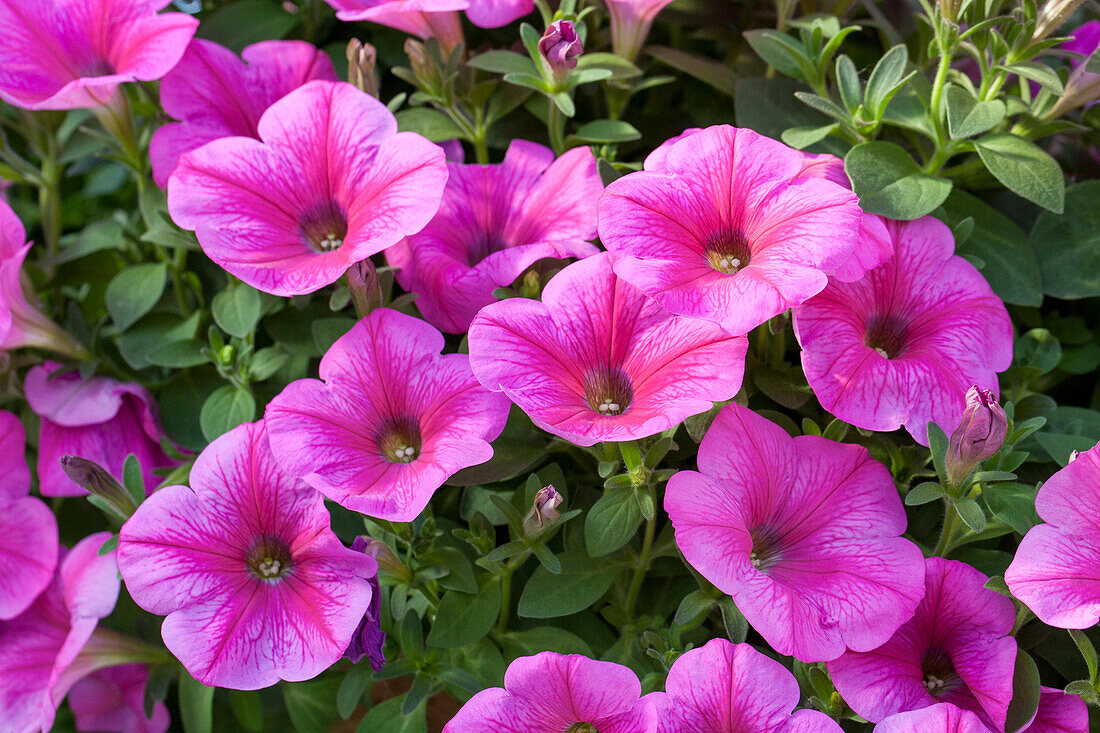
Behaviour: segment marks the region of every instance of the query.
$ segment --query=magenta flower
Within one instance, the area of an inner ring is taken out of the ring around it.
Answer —
[[[871,651],[851,651],[827,665],[838,692],[858,714],[875,723],[892,715],[945,702],[975,712],[986,726],[1003,731],[1013,690],[1012,680],[1017,650],[1016,640],[1009,636],[1015,622],[1015,610],[1011,599],[983,587],[989,578],[964,563],[933,557],[926,559],[925,585],[927,592],[913,616],[883,645]]]
[[[1100,445],[1079,455],[1042,485],[1036,498],[1036,511],[1046,523],[1031,528],[1018,547],[1014,559],[1004,576],[1014,596],[1024,603],[1046,624],[1062,628],[1084,629],[1094,626],[1100,619],[1100,526],[1097,522],[1092,501],[1100,497]]]
[[[141,664],[131,664],[101,669],[78,681],[68,694],[68,702],[74,714],[77,729],[81,731],[117,731],[121,733],[165,733],[170,725],[169,713],[164,703],[160,702],[154,704],[152,717],[146,717],[144,707],[145,690],[148,677],[148,668]]]
[[[50,583],[57,563],[58,529],[54,514],[41,500],[28,496],[31,483],[29,470],[23,458],[25,454],[25,431],[17,417],[11,413],[0,410],[0,455],[7,457],[4,470],[0,477],[0,558],[3,562],[4,571],[0,575],[0,619],[11,619],[21,614]]]
[[[466,15],[473,24],[482,28],[497,28],[508,24],[533,12],[534,8],[534,0],[470,0],[469,6],[466,10]]]
[[[962,419],[967,391],[973,385],[997,394],[997,373],[1008,368],[1012,359],[1012,325],[1004,305],[973,265],[954,254],[953,236],[947,226],[930,216],[913,221],[888,223],[897,250],[894,257],[853,284],[833,282],[819,295],[794,310],[794,328],[802,350],[802,362],[808,382],[824,408],[841,419],[867,430],[892,431],[903,425],[917,441],[926,444],[927,423],[933,421],[950,434]]]
[[[246,47],[239,57],[230,50],[210,41],[196,39],[191,42],[181,61],[161,82],[161,102],[168,115],[180,121],[162,126],[153,136],[149,149],[154,179],[163,188],[182,155],[218,138],[239,136],[259,139],[258,124],[264,111],[288,93],[312,80],[337,81],[329,55],[310,44],[298,41],[264,41]]]
[[[610,17],[613,52],[630,61],[635,61],[648,35],[655,17],[671,0],[605,0]]]
[[[445,56],[464,39],[458,11],[470,8],[470,0],[324,0],[337,11],[337,18],[344,21],[368,21],[396,29],[425,40],[436,37]]]
[[[526,141],[514,140],[500,165],[448,164],[450,175],[438,214],[424,229],[386,251],[387,262],[399,269],[396,277],[403,288],[419,295],[417,305],[427,320],[445,332],[464,333],[479,310],[494,301],[493,290],[511,284],[530,266],[542,258],[582,258],[600,251],[589,241],[596,237],[596,202],[603,188],[592,153],[587,147],[575,148],[556,160],[551,149]]]
[[[542,302],[516,298],[485,306],[474,320],[469,333],[470,363],[476,377],[486,388],[503,392],[545,430],[579,445],[591,445],[600,441],[626,441],[654,435],[710,408],[713,402],[731,399],[740,389],[747,346],[745,338],[728,336],[710,322],[672,315],[613,272],[611,255],[601,253],[569,265],[551,279],[544,291]]]
[[[512,662],[505,675],[505,688],[490,688],[475,694],[444,728],[444,733],[553,733],[583,729],[576,725],[587,723],[601,733],[657,733],[658,715],[653,696],[640,697],[641,684],[632,670],[616,663],[593,660],[583,656],[543,652],[533,656],[521,657]]]
[[[0,99],[24,109],[68,109],[99,106],[107,102],[121,83],[135,80],[150,81],[161,78],[178,62],[198,25],[198,20],[182,13],[156,13],[170,4],[170,0],[0,0]]]
[[[567,20],[556,20],[549,24],[538,43],[538,50],[542,59],[554,78],[560,81],[568,75],[569,70],[576,68],[579,56],[583,53],[583,42],[576,30],[574,22]]]
[[[439,355],[445,344],[441,334],[423,321],[383,307],[372,312],[333,344],[320,363],[319,380],[306,379],[293,382],[268,404],[266,420],[276,461],[286,470],[349,509],[392,521],[411,521],[424,509],[435,490],[459,469],[483,463],[494,455],[490,442],[500,435],[507,419],[508,400],[481,387],[470,371],[469,358],[461,354]]]
[[[149,612],[167,616],[161,629],[164,643],[195,679],[207,685],[240,689],[259,689],[283,680],[298,681],[312,678],[337,661],[345,651],[372,598],[369,580],[378,570],[373,558],[343,546],[331,529],[322,496],[278,467],[268,443],[263,421],[241,425],[213,441],[199,456],[190,473],[191,487],[167,486],[148,498],[121,528],[118,553],[119,569],[135,602]]]
[[[386,635],[381,629],[381,592],[378,577],[376,575],[369,579],[371,594],[370,604],[354,633],[348,647],[342,655],[354,664],[358,664],[365,656],[374,672],[381,671],[385,663],[384,646]],[[355,538],[350,549],[363,552],[377,561],[379,552],[379,546],[385,547],[384,543],[372,541],[361,536]]]
[[[826,179],[801,175],[805,157],[799,152],[747,129],[717,125],[682,138],[661,152],[651,169],[625,176],[609,185],[599,203],[599,231],[602,242],[615,256],[616,273],[675,313],[713,320],[733,336],[742,334],[824,289],[828,273],[852,256],[863,217],[854,193]]]
[[[874,727],[874,733],[938,733],[992,733],[979,717],[972,712],[948,703],[940,703],[919,709],[892,715]]]
[[[38,307],[31,282],[22,271],[23,263],[33,244],[27,242],[23,225],[6,201],[0,199],[0,351],[12,350],[25,347],[45,349],[78,359],[83,353],[83,348],[56,324],[44,315]]]
[[[1027,733],[1089,733],[1089,717],[1087,705],[1081,697],[1066,693],[1058,689],[1043,687],[1040,696],[1039,706],[1033,722],[1023,730]]]
[[[9,621],[0,621],[0,709],[3,713],[4,730],[22,733],[51,729],[58,706],[74,683],[99,667],[110,666],[108,646],[114,633],[96,629],[99,620],[109,615],[114,608],[120,588],[114,550],[99,556],[98,550],[111,535],[107,531],[84,538],[63,557],[51,582],[24,613]]]
[[[734,600],[751,625],[779,652],[809,662],[836,659],[848,649],[866,651],[882,645],[912,614],[924,593],[922,551],[900,536],[906,528],[906,516],[889,471],[860,446],[835,442],[815,436],[790,437],[781,427],[734,403],[721,410],[699,447],[699,472],[681,471],[669,480],[664,505],[673,523],[678,547],[691,565]]]
[[[154,470],[177,464],[165,454],[160,442],[161,431],[153,398],[144,387],[103,377],[83,378],[77,371],[61,372],[59,363],[47,362],[31,369],[26,376],[24,387],[28,403],[41,418],[38,452],[38,472],[41,493],[46,496],[80,496],[88,493],[64,473],[60,460],[64,455],[74,455],[97,463],[117,479],[122,481],[124,461],[129,454],[134,454],[141,464],[146,492],[151,493],[161,482]]]
[[[194,230],[206,254],[227,271],[260,290],[278,295],[308,294],[337,280],[348,267],[420,230],[437,211],[447,176],[442,150],[415,133],[397,133],[395,118],[382,103],[346,83],[310,81],[268,107],[256,127],[260,140],[243,137],[220,138],[182,156],[168,183],[168,208],[177,225]]]
[[[715,639],[682,655],[672,665],[665,685],[666,695],[658,695],[660,724],[657,733],[709,733],[719,731],[737,731],[745,733],[842,733],[839,725],[822,712],[807,710],[792,711],[800,701],[800,691],[794,676],[782,665],[746,644],[732,644],[724,639]]]

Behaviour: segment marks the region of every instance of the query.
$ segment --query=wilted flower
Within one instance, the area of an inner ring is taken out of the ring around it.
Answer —
[[[874,733],[938,733],[990,733],[989,729],[976,714],[948,703],[939,703],[928,707],[892,715],[875,726]]]
[[[577,59],[583,51],[583,44],[572,21],[564,20],[558,20],[551,23],[546,29],[538,44],[539,52],[555,79],[562,79],[567,75],[569,70],[576,68],[578,62]]]
[[[120,83],[137,80],[148,81],[159,79],[176,65],[198,26],[198,20],[182,13],[157,13],[170,4],[169,0],[0,0],[0,99],[26,109],[68,109],[99,106],[110,101]]]
[[[164,77],[160,89],[160,99],[166,113],[179,121],[161,126],[152,137],[149,150],[154,179],[163,188],[182,155],[216,139],[237,136],[259,139],[258,124],[266,109],[288,93],[312,80],[337,80],[329,55],[302,41],[265,41],[247,46],[239,57],[227,48],[208,40],[194,39],[179,64]]]
[[[1033,35],[1033,41],[1042,40],[1061,27],[1073,12],[1083,4],[1085,0],[1047,0],[1039,10]]]
[[[997,454],[1007,434],[1007,416],[992,391],[972,385],[966,394],[966,405],[961,422],[951,436],[946,459],[948,479],[954,484],[958,484],[967,477],[978,463]]]
[[[599,203],[600,240],[615,257],[615,273],[674,313],[715,321],[730,335],[741,335],[821,291],[828,282],[827,274],[851,257],[859,236],[863,215],[854,192],[827,179],[800,175],[806,161],[802,153],[752,131],[722,125],[682,137],[655,160],[653,168],[624,176],[608,186]]]
[[[88,492],[67,475],[61,461],[64,456],[77,456],[93,462],[104,468],[118,481],[122,480],[124,463],[128,455],[134,454],[141,465],[146,492],[151,493],[161,481],[154,470],[175,465],[160,446],[161,431],[153,398],[145,388],[137,384],[121,383],[106,377],[83,378],[78,371],[64,371],[58,363],[48,362],[30,369],[25,380],[26,401],[41,418],[38,463],[40,491],[45,496],[80,496]]]
[[[746,644],[732,644],[724,639],[713,639],[703,646],[683,653],[672,665],[665,685],[666,693],[648,696],[658,703],[659,719],[658,733],[708,733],[722,731],[742,731],[746,733],[842,733],[839,725],[822,712],[807,710],[792,711],[800,700],[799,686],[793,675],[782,665]]]
[[[627,667],[610,662],[593,660],[583,656],[543,652],[533,656],[521,657],[512,662],[505,675],[504,688],[488,688],[474,695],[444,728],[444,733],[552,733],[583,730],[580,725],[587,724],[602,733],[658,733],[658,714],[653,696],[641,697],[641,686],[635,673]]]
[[[162,702],[155,702],[151,718],[145,715],[145,694],[148,678],[148,668],[140,663],[103,668],[78,681],[68,694],[68,703],[74,714],[77,731],[117,731],[121,733],[164,733],[171,726],[167,706]]]
[[[371,667],[376,672],[381,670],[385,664],[384,645],[386,637],[380,626],[381,592],[377,574],[369,579],[371,590],[371,600],[366,612],[352,636],[351,641],[343,656],[356,665],[366,656]],[[389,548],[381,542],[360,536],[355,538],[351,547],[354,551],[363,552],[379,561],[378,549],[383,548],[389,553]],[[383,563],[379,562],[379,568]]]
[[[375,309],[333,344],[320,363],[319,379],[301,379],[289,385],[269,403],[266,416],[272,448],[280,465],[341,505],[364,514],[393,521],[412,521],[424,508],[437,488],[458,470],[487,461],[494,455],[490,442],[502,432],[508,416],[508,400],[483,388],[472,375],[466,354],[440,355],[445,343],[442,334],[423,321],[387,308]]]
[[[745,338],[728,336],[711,322],[673,315],[613,272],[611,255],[600,253],[569,265],[552,278],[544,290],[542,303],[517,297],[488,305],[475,318],[469,330],[470,363],[477,379],[490,390],[503,391],[543,429],[582,446],[602,441],[626,441],[654,435],[710,408],[714,401],[731,399],[740,388],[747,345]]]
[[[324,0],[337,11],[337,18],[344,21],[367,21],[393,28],[423,39],[436,38],[445,58],[464,38],[458,11],[470,7],[470,0]]]
[[[341,658],[373,597],[369,579],[377,573],[375,560],[345,547],[331,530],[323,496],[280,469],[273,458],[262,422],[242,424],[213,441],[198,457],[190,473],[191,486],[167,486],[149,497],[120,529],[118,565],[133,600],[148,612],[166,616],[161,630],[164,643],[194,678],[206,685],[255,690],[279,682],[309,680]]]
[[[349,41],[346,51],[349,68],[349,83],[376,98],[379,96],[379,82],[376,70],[377,52],[374,46],[368,43],[365,44],[354,38]]]
[[[612,43],[614,53],[629,61],[635,61],[647,37],[655,16],[673,0],[605,0],[610,16]]]
[[[906,516],[889,471],[860,445],[838,443],[816,436],[790,437],[784,429],[734,402],[721,410],[699,447],[699,472],[681,471],[669,479],[664,504],[674,526],[676,543],[690,565],[732,598],[749,622],[777,652],[809,662],[836,659],[848,649],[867,651],[880,646],[911,616],[924,593],[922,551],[901,536],[906,527]]]
[[[496,299],[492,292],[511,283],[540,258],[586,257],[600,250],[589,241],[596,237],[596,202],[603,188],[592,152],[584,145],[555,159],[552,150],[521,139],[511,142],[501,165],[447,164],[450,174],[439,211],[425,228],[386,251],[387,262],[398,268],[397,279],[404,289],[418,294],[417,305],[427,320],[445,332],[464,333],[479,310]]]
[[[335,281],[352,265],[420,230],[436,212],[447,179],[443,151],[414,132],[398,132],[395,117],[382,103],[347,83],[311,81],[286,95],[264,112],[256,128],[260,139],[234,137],[218,139],[184,155],[168,182],[168,209],[178,225],[194,230],[206,254],[232,274],[261,291],[279,295],[307,294]]]
[[[966,392],[973,384],[997,394],[997,373],[1011,366],[1013,345],[1012,324],[1004,305],[974,266],[954,253],[954,241],[949,227],[931,216],[912,221],[887,223],[895,245],[895,256],[853,283],[831,282],[825,290],[794,310],[794,329],[802,349],[802,362],[806,378],[824,408],[842,420],[867,430],[890,431],[903,425],[918,442],[927,445],[927,423],[934,422],[945,430],[953,430],[963,416]]]
[[[557,508],[563,502],[563,497],[552,485],[548,485],[537,492],[531,509],[524,519],[524,532],[527,537],[537,537],[551,524],[561,518]]]
[[[1100,617],[1100,575],[1093,570],[1100,565],[1100,532],[1095,515],[1095,508],[1100,500],[1100,445],[1079,455],[1042,485],[1036,498],[1035,507],[1038,514],[1046,523],[1031,528],[1021,542],[1014,559],[1005,574],[1005,580],[1014,596],[1024,603],[1046,624],[1062,628],[1085,629],[1096,625]]]
[[[1013,691],[1013,677],[1017,652],[1017,641],[1010,635],[1015,621],[1015,607],[1010,599],[984,587],[989,578],[965,563],[934,557],[926,559],[925,594],[912,619],[905,623],[889,641],[872,651],[852,651],[826,665],[837,690],[856,713],[875,723],[897,714],[946,702],[976,713],[985,725],[1003,731]]]

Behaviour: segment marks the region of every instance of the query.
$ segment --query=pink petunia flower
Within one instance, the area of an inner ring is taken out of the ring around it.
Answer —
[[[1026,733],[1089,733],[1089,715],[1087,706],[1083,699],[1077,695],[1066,693],[1059,689],[1042,687],[1036,716],[1030,725],[1022,730]]]
[[[170,0],[0,0],[0,99],[24,109],[68,109],[99,106],[109,101],[121,83],[137,80],[150,81],[161,78],[180,60],[198,25],[197,19],[182,13],[156,13],[170,4]]]
[[[506,398],[483,389],[470,371],[469,358],[461,354],[440,355],[445,339],[425,321],[382,307],[373,311],[333,344],[320,363],[319,380],[307,379],[292,383],[268,404],[266,420],[275,458],[283,468],[349,509],[393,521],[411,521],[422,511],[437,488],[459,469],[485,462],[494,454],[489,443],[503,432],[509,408]]]
[[[658,714],[654,696],[640,697],[641,686],[635,673],[625,666],[610,662],[593,660],[583,656],[543,652],[533,656],[521,657],[511,663],[505,675],[505,688],[489,688],[474,695],[444,728],[445,733],[557,733],[581,729],[577,724],[587,723],[602,733],[658,733]]]
[[[781,427],[734,403],[721,410],[699,447],[699,472],[681,471],[669,480],[664,505],[673,523],[678,547],[691,565],[734,600],[749,622],[777,652],[809,662],[836,659],[848,649],[868,651],[884,643],[912,614],[924,593],[922,551],[901,536],[906,527],[906,516],[889,471],[860,445],[838,443],[816,436],[790,437]]]
[[[801,153],[752,131],[723,125],[685,136],[660,153],[658,169],[629,174],[610,184],[599,201],[599,234],[604,245],[616,256],[615,272],[673,312],[715,321],[729,334],[740,335],[821,291],[827,283],[827,274],[852,256],[864,217],[853,192],[827,179],[802,175],[805,159]]]
[[[655,17],[671,0],[605,0],[610,17],[613,52],[629,61],[635,61],[648,35]]]
[[[47,362],[31,369],[26,376],[24,387],[28,404],[41,418],[38,452],[38,472],[41,493],[46,496],[80,496],[88,493],[65,475],[60,459],[66,455],[74,455],[97,463],[118,480],[122,480],[124,462],[128,455],[134,454],[141,464],[146,493],[151,493],[161,482],[154,470],[177,464],[165,454],[160,443],[161,431],[153,398],[145,388],[137,384],[121,383],[106,377],[83,378],[77,371],[63,372],[59,363]]]
[[[210,41],[196,39],[191,42],[181,61],[161,82],[161,102],[168,115],[180,121],[164,125],[153,136],[149,149],[154,179],[163,188],[182,155],[216,139],[237,136],[259,138],[258,123],[265,110],[288,93],[312,80],[336,81],[335,71],[328,55],[311,44],[299,41],[264,41],[246,47],[239,57],[227,48]]]
[[[947,733],[992,733],[979,717],[972,712],[948,703],[939,703],[928,707],[892,715],[875,726],[874,733]]]
[[[497,28],[508,24],[533,12],[534,8],[534,0],[470,0],[465,14],[473,24],[482,28]]]
[[[822,712],[808,710],[793,711],[800,699],[799,686],[793,675],[782,665],[746,644],[732,644],[724,639],[715,639],[681,655],[671,667],[665,686],[666,695],[657,694],[660,722],[657,733],[711,733],[717,731],[742,731],[746,733],[842,733],[839,725]]]
[[[58,705],[77,681],[98,668],[111,665],[114,632],[97,629],[98,621],[112,613],[120,590],[114,550],[99,556],[99,550],[111,533],[103,532],[86,537],[67,553],[61,547],[62,559],[50,584],[24,613],[9,621],[0,621],[0,708],[4,730],[22,733],[51,729]]]
[[[284,96],[265,111],[256,127],[260,140],[243,137],[220,138],[182,156],[168,183],[168,208],[177,225],[194,230],[206,254],[229,272],[258,289],[277,295],[307,294],[336,281],[348,267],[422,229],[437,211],[447,177],[443,151],[416,133],[398,132],[395,118],[382,103],[347,83],[311,81]]]
[[[417,305],[428,321],[448,333],[464,333],[479,310],[495,300],[494,289],[512,284],[530,265],[543,258],[586,257],[600,250],[589,241],[596,237],[596,202],[603,189],[590,148],[575,148],[556,160],[551,150],[529,141],[514,140],[500,165],[448,164],[450,173],[440,210],[424,229],[386,251],[387,263],[399,268],[397,278],[402,287],[419,295]]]
[[[891,431],[903,425],[918,442],[926,444],[927,423],[933,421],[950,434],[962,419],[969,387],[974,386],[997,393],[997,373],[1010,367],[1012,356],[1012,325],[1004,305],[973,265],[954,254],[953,236],[947,226],[930,216],[913,221],[888,223],[896,248],[895,256],[854,284],[833,282],[820,294],[794,310],[795,333],[802,348],[802,363],[808,382],[824,408],[842,420],[868,430]]]
[[[602,253],[571,264],[553,277],[544,290],[542,302],[516,298],[485,306],[474,320],[469,331],[470,364],[477,379],[490,390],[502,391],[544,430],[580,445],[591,445],[600,441],[626,441],[654,435],[712,407],[713,402],[731,399],[740,389],[747,346],[745,338],[728,336],[708,321],[673,315],[614,273],[610,254]]]
[[[1083,629],[1093,627],[1100,619],[1100,530],[1093,508],[1095,499],[1100,498],[1100,445],[1079,455],[1042,485],[1036,498],[1036,511],[1046,523],[1031,528],[1020,544],[1012,563],[1004,575],[1012,594],[1027,605],[1045,624],[1062,628]]]
[[[1015,607],[1010,599],[984,587],[988,577],[964,563],[933,557],[926,559],[925,584],[927,591],[912,619],[905,623],[889,641],[872,651],[852,651],[828,664],[828,670],[838,691],[855,712],[874,723],[893,715],[946,702],[976,713],[985,725],[1003,731],[1012,694],[1017,642],[1009,635],[1015,623]]]
[[[0,454],[6,458],[3,472],[0,476],[0,555],[4,569],[0,576],[0,619],[11,619],[22,613],[47,586],[53,577],[58,557],[58,530],[56,520],[50,509],[39,499],[28,496],[31,483],[29,470],[23,458],[25,454],[25,431],[18,418],[10,412],[0,411]]]
[[[68,702],[74,714],[77,731],[116,731],[120,733],[165,733],[171,724],[167,706],[162,702],[155,703],[151,717],[146,717],[144,705],[145,691],[148,678],[148,668],[141,664],[131,664],[101,669],[76,683],[68,695]]]
[[[162,627],[163,641],[194,678],[208,686],[258,690],[282,680],[299,681],[312,678],[339,660],[371,601],[369,578],[378,572],[374,558],[344,547],[330,528],[322,495],[280,469],[269,446],[263,421],[241,425],[216,439],[199,455],[190,474],[191,487],[167,486],[149,497],[121,528],[118,553],[119,569],[135,602],[149,612],[167,616]]]
[[[22,271],[24,261],[32,246],[26,239],[24,226],[6,201],[0,200],[0,351],[12,350],[25,347],[46,349],[73,358],[79,358],[85,354],[84,349],[55,323],[44,315],[38,307],[30,281]]]
[[[393,28],[425,40],[435,38],[439,43],[445,57],[464,39],[460,17],[457,11],[469,9],[471,0],[324,0],[337,11],[337,18],[347,22],[367,21]]]

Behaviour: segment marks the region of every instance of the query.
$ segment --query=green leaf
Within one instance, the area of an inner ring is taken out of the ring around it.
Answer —
[[[1045,432],[1035,434],[1035,439],[1054,461],[1063,467],[1067,465],[1073,452],[1083,452],[1092,448],[1097,444],[1096,439],[1088,436]]]
[[[1073,629],[1069,629],[1068,633],[1082,655],[1086,663],[1089,673],[1090,681],[1096,681],[1098,674],[1098,658],[1096,650],[1093,644],[1084,631]]]
[[[606,69],[612,72],[610,79],[622,79],[640,76],[642,72],[637,66],[623,58],[614,54],[603,52],[583,53],[578,59],[577,69],[582,70],[595,68]]]
[[[929,448],[937,476],[940,478],[941,482],[946,479],[946,456],[949,445],[949,440],[942,428],[937,424],[933,422],[929,422],[927,426],[927,435],[929,444]]]
[[[293,683],[283,682],[281,686],[288,714],[297,733],[326,733],[338,718],[335,699],[340,680],[334,676],[310,681]]]
[[[803,104],[794,96],[796,92],[807,90],[805,85],[790,79],[749,78],[737,81],[734,108],[736,124],[740,127],[747,127],[767,136],[778,139],[784,131],[793,127],[819,127],[832,123],[829,118]]]
[[[982,495],[992,514],[1001,521],[1009,525],[1017,532],[1022,535],[1040,522],[1035,509],[1036,486],[1013,482],[1003,482],[985,486]]]
[[[942,204],[952,189],[951,181],[924,173],[903,148],[892,143],[878,141],[859,144],[852,148],[845,158],[845,169],[864,211],[902,220],[914,219],[929,213]]]
[[[951,84],[947,87],[946,98],[948,130],[952,139],[961,139],[973,136],[990,130],[1005,118],[1007,110],[1003,100],[979,101],[968,91],[960,86]]]
[[[133,501],[135,506],[140,505],[146,497],[146,489],[142,469],[139,461],[136,455],[131,453],[126,457],[123,467],[123,480],[122,485]]]
[[[263,727],[263,714],[258,693],[253,691],[228,690],[228,695],[231,709],[235,717],[244,729],[255,732],[261,731]]]
[[[253,354],[249,361],[248,373],[251,381],[262,382],[276,373],[287,361],[290,357],[289,353],[279,346],[273,346],[261,349]]]
[[[634,537],[642,521],[642,515],[633,488],[621,488],[607,491],[588,512],[585,522],[585,540],[589,554],[593,557],[601,557],[619,549]]]
[[[474,643],[488,634],[500,613],[502,600],[500,583],[492,579],[475,595],[450,590],[441,599],[435,621],[427,638],[427,645],[446,648],[459,647]]]
[[[427,729],[426,716],[426,705],[422,703],[411,714],[406,716],[402,712],[403,697],[395,697],[384,701],[372,707],[361,721],[355,733],[426,733]]]
[[[783,75],[809,83],[814,77],[814,66],[804,45],[792,37],[772,29],[756,29],[743,32],[743,35],[755,53],[770,66]]]
[[[1045,64],[1038,62],[1024,62],[1016,64],[995,66],[995,70],[1006,71],[1035,82],[1048,89],[1056,96],[1061,96],[1064,91],[1064,87],[1056,71]]]
[[[152,309],[159,300],[165,288],[167,271],[165,263],[147,263],[130,266],[112,278],[106,290],[106,306],[111,317],[119,331],[124,331]]]
[[[232,336],[243,338],[251,335],[261,315],[261,298],[258,291],[244,283],[238,283],[217,294],[212,301],[211,309],[214,320],[221,329]]]
[[[179,702],[182,725],[185,733],[212,733],[213,727],[213,703],[215,688],[206,686],[192,678],[185,670],[181,670],[179,681]]]
[[[298,18],[286,11],[280,3],[269,0],[241,0],[218,8],[204,18],[196,34],[197,37],[214,41],[229,48],[236,53],[240,53],[244,47],[260,41],[283,39],[297,24]]]
[[[525,618],[548,618],[571,615],[590,607],[606,593],[618,574],[619,567],[602,560],[590,558],[583,552],[571,551],[560,557],[563,566],[562,573],[555,575],[540,566],[534,572],[524,588],[518,604],[518,615]]]
[[[735,644],[743,643],[746,639],[749,628],[747,620],[730,596],[724,596],[719,601],[719,606],[728,639]]]
[[[191,367],[206,363],[210,361],[202,350],[202,346],[194,341],[187,340],[167,343],[152,350],[147,356],[148,361],[154,365],[178,369]]]
[[[1057,298],[1072,299],[1100,296],[1100,181],[1094,180],[1076,184],[1067,189],[1065,203],[1068,214],[1058,216],[1048,212],[1041,212],[1031,231],[1030,242],[1033,251],[1038,257],[1044,292]]]
[[[1062,171],[1058,163],[1048,154],[1033,143],[1019,136],[1007,133],[994,133],[975,140],[973,144],[986,167],[1000,182],[1015,193],[1055,213],[1063,213],[1065,204],[1065,189]]]
[[[696,590],[685,596],[680,603],[674,616],[674,623],[681,626],[699,621],[714,607],[716,601],[700,590]]]
[[[340,317],[338,318],[324,318],[313,321],[311,325],[311,332],[316,346],[322,353],[327,352],[336,341],[345,334],[355,325],[356,321],[350,318]]]
[[[1009,705],[1004,729],[1006,733],[1015,733],[1025,728],[1033,719],[1038,708],[1041,691],[1039,673],[1035,662],[1028,653],[1020,649],[1017,653],[1013,678],[1013,692],[1012,699]]]
[[[626,142],[641,139],[641,134],[638,130],[628,123],[618,120],[603,119],[590,122],[583,125],[574,133],[568,137],[572,140],[588,143],[615,143]]]
[[[887,51],[880,59],[871,73],[866,86],[864,96],[864,107],[872,114],[875,121],[880,120],[888,103],[906,79],[905,71],[909,58],[907,47],[903,45],[896,45]]]
[[[544,94],[548,92],[549,88],[545,80],[540,77],[531,74],[511,72],[502,77],[504,81],[515,85],[532,89],[540,92]]]
[[[576,635],[562,628],[551,626],[542,626],[517,632],[509,632],[501,636],[501,642],[505,655],[510,659],[522,656],[528,656],[544,651],[550,651],[562,654],[580,654],[592,657],[593,651],[586,642]]]
[[[419,555],[419,559],[423,565],[439,565],[448,569],[448,574],[438,579],[439,585],[445,588],[471,594],[477,592],[478,588],[472,564],[463,552],[456,548],[443,546]]]
[[[787,129],[783,132],[781,137],[783,142],[790,146],[800,150],[804,149],[818,142],[839,129],[839,124],[833,122],[832,124],[816,127],[801,126]]]
[[[368,663],[360,663],[353,666],[344,674],[336,695],[336,709],[340,718],[346,720],[354,713],[371,682],[372,670]]]
[[[942,486],[936,482],[927,481],[920,484],[909,491],[905,496],[904,503],[908,506],[916,506],[925,504],[945,497],[946,493]]]
[[[842,55],[837,58],[835,67],[838,90],[843,103],[850,114],[854,114],[862,102],[861,83],[855,65],[847,55]]]
[[[969,498],[960,498],[953,502],[955,509],[966,525],[975,532],[981,533],[985,528],[986,524],[986,517],[981,507],[976,500]]]
[[[395,116],[397,120],[399,130],[415,132],[436,143],[452,139],[468,139],[465,134],[452,119],[445,114],[429,107],[416,107],[400,111]]]
[[[250,391],[231,385],[224,385],[211,394],[204,403],[200,415],[200,423],[202,431],[207,441],[211,441],[239,425],[253,420],[255,415],[255,400]]]
[[[672,48],[660,46],[648,46],[646,53],[679,71],[683,72],[723,93],[733,98],[739,85],[737,74],[728,66],[719,62]],[[735,105],[735,110],[739,109],[739,105]]]
[[[552,95],[550,98],[552,102],[565,117],[573,117],[575,113],[575,108],[573,100],[566,92],[559,92]]]
[[[468,66],[493,73],[504,74],[515,72],[534,75],[538,74],[538,70],[530,58],[516,52],[505,50],[490,50],[473,57],[467,62]]]

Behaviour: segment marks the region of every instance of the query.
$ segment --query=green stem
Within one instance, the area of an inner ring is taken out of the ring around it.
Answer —
[[[487,144],[484,133],[482,130],[482,134],[475,137],[474,142],[476,158],[478,164],[485,165],[489,164],[489,156]]]
[[[946,557],[953,548],[960,518],[958,513],[946,498],[944,502],[945,514],[944,525],[939,540],[932,553],[933,556]]]
[[[560,156],[564,151],[564,129],[565,119],[553,100],[548,99],[549,109],[548,121],[547,123],[550,141],[556,155]]]
[[[501,578],[501,596],[502,600],[500,613],[497,626],[498,633],[503,633],[507,630],[507,626],[509,621],[511,597],[512,577],[512,572],[508,570]]]
[[[946,77],[950,67],[951,54],[947,52],[939,42],[940,59],[931,94],[929,113],[936,134],[937,152],[947,143],[947,136],[944,130],[941,111],[942,97],[946,81]]]
[[[46,159],[42,160],[42,168],[41,172],[42,184],[39,189],[39,202],[41,213],[41,224],[48,251],[52,259],[58,254],[61,229],[60,182],[62,167],[57,164],[56,155],[56,143],[52,136],[48,136]]]
[[[641,588],[651,563],[653,542],[655,537],[656,523],[656,512],[654,516],[647,521],[641,554],[638,559],[629,588],[625,608],[628,618],[633,619],[635,609]],[[655,497],[654,485],[650,483],[645,488]]]

